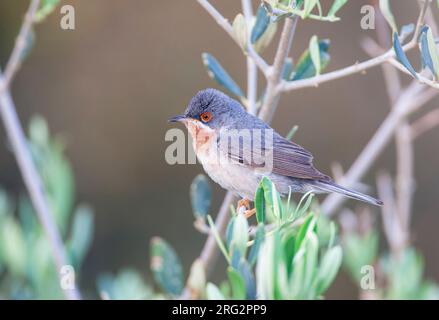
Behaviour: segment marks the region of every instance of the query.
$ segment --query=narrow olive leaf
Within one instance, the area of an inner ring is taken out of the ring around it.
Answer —
[[[68,245],[71,253],[72,259],[76,266],[80,266],[85,256],[89,249],[92,242],[94,222],[92,209],[89,206],[81,205],[75,212],[73,219],[73,224],[70,238],[68,241]]]
[[[309,49],[307,49],[301,56],[298,62],[296,67],[295,72],[293,72],[290,80],[294,81],[298,80],[305,79],[312,77],[316,75],[316,71],[315,67],[311,58]],[[326,67],[329,64],[330,56],[328,53],[330,41],[328,39],[324,39],[319,41],[321,73]]]
[[[150,265],[155,280],[158,285],[165,293],[173,296],[177,296],[181,294],[184,285],[183,274],[183,270],[179,259],[173,248],[162,239],[157,237],[156,237],[151,240],[150,247],[151,256],[150,257]]]
[[[311,205],[314,195],[313,190],[309,191],[302,196],[298,204],[293,213],[293,218],[296,219],[301,217],[307,212]]]
[[[316,71],[316,75],[320,75],[321,71],[321,67],[320,50],[318,38],[315,34],[310,40],[309,47],[311,58],[312,61]]]
[[[288,133],[286,137],[286,139],[291,141],[296,133],[298,131],[299,127],[300,126],[296,125],[292,127]]]
[[[439,79],[439,57],[435,40],[431,28],[428,28],[427,35],[428,48],[429,48],[430,55],[432,59],[434,68],[434,72],[436,79]]]
[[[190,189],[191,202],[194,215],[196,219],[200,218],[204,220],[208,213],[211,203],[212,192],[208,181],[205,175],[200,174],[195,177],[192,183]]]
[[[259,40],[266,31],[268,27],[270,24],[270,18],[266,9],[262,4],[258,9],[256,17],[256,21],[252,30],[251,37],[251,43],[254,44]]]
[[[305,0],[304,2],[303,17],[301,18],[306,18],[310,15],[312,11],[319,1],[320,0]]]
[[[232,217],[229,222],[226,229],[226,245],[228,249],[231,249],[231,243],[233,236],[233,230],[234,224],[236,217]]]
[[[349,0],[335,0],[332,5],[328,13],[328,16],[333,17],[335,17],[337,13],[348,1]]]
[[[274,299],[274,275],[276,267],[274,260],[275,237],[267,237],[261,246],[257,261],[256,272],[257,285],[258,299],[267,299],[271,300]]]
[[[428,26],[424,26],[421,30],[419,40],[419,44],[421,53],[422,63],[423,68],[426,66],[435,75],[435,71],[432,58],[430,54],[427,37]]]
[[[246,300],[255,300],[256,298],[256,282],[250,265],[246,260],[242,258],[239,263],[238,267],[238,271],[239,273],[243,279],[245,284],[246,294]]]
[[[328,250],[323,257],[322,261],[318,270],[317,278],[316,283],[316,293],[318,297],[325,292],[329,287],[335,278],[340,268],[342,260],[342,250],[340,246],[336,246]]]
[[[393,37],[393,47],[397,58],[412,75],[417,79],[418,79],[417,73],[413,67],[410,63],[405,53],[399,40],[398,35],[395,31]]]
[[[35,23],[39,23],[43,21],[54,11],[56,7],[60,2],[60,0],[42,0],[39,8],[35,15]]]
[[[207,53],[203,53],[202,56],[203,63],[207,69],[209,76],[233,94],[239,97],[245,97],[241,89],[225,70],[223,68],[219,62],[211,55]]]
[[[233,268],[229,267],[228,267],[227,271],[229,280],[232,288],[232,295],[233,299],[240,300],[242,300],[246,298],[246,291],[245,282],[241,275],[235,270]]]
[[[260,187],[261,185],[264,191],[264,197],[265,201],[270,208],[273,214],[279,222],[283,221],[284,217],[284,214],[282,204],[279,193],[277,191],[275,186],[269,178],[265,177],[263,177],[260,182]]]
[[[293,71],[293,62],[291,58],[286,58],[282,74],[282,77],[283,79],[288,81]]]
[[[248,230],[249,225],[247,220],[243,214],[238,214],[233,225],[233,230],[231,242],[231,248],[235,248],[240,252],[241,256],[245,256],[246,254],[247,247],[247,243],[249,239]]]
[[[380,0],[379,2],[379,6],[381,11],[387,22],[390,26],[391,27],[393,32],[397,32],[398,29],[397,26],[395,19],[390,7],[389,0]]]
[[[312,298],[313,292],[309,291],[312,287],[311,285],[315,277],[317,270],[318,252],[319,244],[317,236],[314,232],[310,232],[307,237],[305,247],[305,275],[303,281],[304,290],[308,290],[306,294],[306,298]]]
[[[266,205],[264,191],[263,186],[260,184],[257,190],[256,189],[254,204],[255,202],[256,216],[257,222],[260,223],[264,224],[266,219],[266,214],[265,209],[266,211]]]
[[[266,30],[262,35],[256,42],[254,46],[255,51],[259,53],[263,52],[269,45],[273,39],[276,33],[278,24],[270,22]],[[271,22],[271,19],[268,15],[268,17]]]
[[[245,18],[240,12],[235,18],[232,25],[233,31],[233,32],[235,39],[238,43],[243,51],[246,51],[247,45],[247,26]]]
[[[249,253],[248,260],[251,266],[252,266],[256,263],[258,256],[260,248],[264,240],[265,234],[265,229],[264,225],[260,223],[258,225],[254,241]]]
[[[206,284],[206,275],[205,271],[204,264],[200,259],[196,259],[192,264],[190,272],[187,283],[188,287],[189,288],[192,295],[198,298],[203,297]]]
[[[206,287],[206,295],[208,300],[225,300],[225,298],[217,286],[212,283],[209,282]]]
[[[213,221],[210,215],[208,215],[207,218],[208,223],[217,243],[217,244],[224,256],[228,263],[230,264],[230,258],[225,246],[219,233],[214,222]]]
[[[262,1],[262,4],[261,4],[267,12],[267,13],[272,14],[273,14],[273,8],[271,4],[267,1]]]
[[[295,244],[294,243],[295,247],[294,249],[296,253],[300,248],[301,248],[302,244],[306,237],[308,233],[312,232],[315,228],[317,219],[312,212],[306,219],[304,223],[301,226],[296,237]]]
[[[21,277],[25,275],[26,269],[26,244],[23,231],[20,225],[12,216],[8,215],[3,218],[0,227],[0,252],[2,252],[2,259],[4,264],[13,275]]]

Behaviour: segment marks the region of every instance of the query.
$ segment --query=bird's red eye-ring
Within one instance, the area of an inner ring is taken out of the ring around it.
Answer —
[[[212,118],[212,114],[209,112],[204,112],[200,114],[200,118],[202,122],[206,123],[210,121]]]

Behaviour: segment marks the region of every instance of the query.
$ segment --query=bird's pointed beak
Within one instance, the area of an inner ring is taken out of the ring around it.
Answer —
[[[179,115],[172,117],[168,119],[168,122],[172,123],[177,122],[181,122],[187,119],[188,118],[184,115]]]

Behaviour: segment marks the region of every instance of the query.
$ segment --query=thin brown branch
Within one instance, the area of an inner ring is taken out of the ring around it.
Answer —
[[[286,59],[288,56],[291,49],[293,39],[299,17],[296,16],[286,19],[279,43],[276,53],[273,65],[268,75],[267,82],[267,88],[263,104],[259,113],[259,118],[267,122],[271,122],[272,118],[277,107],[281,92],[282,91],[278,89],[281,82]]]

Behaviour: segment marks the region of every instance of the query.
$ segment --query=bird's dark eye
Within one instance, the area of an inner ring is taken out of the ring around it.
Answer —
[[[209,112],[204,112],[200,114],[200,118],[202,122],[206,123],[210,121],[212,118],[213,117],[211,113]]]

